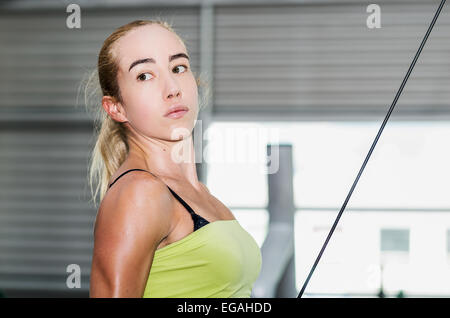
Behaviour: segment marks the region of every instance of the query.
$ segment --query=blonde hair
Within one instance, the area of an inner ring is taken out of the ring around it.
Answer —
[[[135,20],[118,28],[106,38],[99,53],[98,58],[97,69],[93,71],[89,77],[85,86],[85,103],[87,110],[94,114],[95,143],[90,156],[88,171],[88,180],[93,203],[97,206],[96,197],[100,195],[99,201],[101,201],[106,193],[109,180],[125,160],[129,151],[127,136],[127,130],[123,123],[113,120],[101,106],[101,95],[114,97],[117,101],[122,102],[122,98],[120,92],[117,79],[118,66],[113,54],[112,49],[113,44],[120,38],[130,31],[138,27],[146,25],[157,24],[174,33],[184,45],[184,42],[168,22],[158,19],[153,20]],[[206,82],[200,76],[196,78],[197,85],[203,88],[199,104],[199,109],[203,108],[207,101],[209,94],[209,88]],[[89,101],[94,98],[94,103]]]

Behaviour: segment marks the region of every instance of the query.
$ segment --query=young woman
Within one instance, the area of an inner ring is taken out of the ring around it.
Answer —
[[[254,239],[241,226],[229,209],[208,191],[207,187],[197,179],[192,134],[199,110],[197,81],[192,73],[186,46],[168,23],[158,20],[137,20],[116,29],[104,42],[98,57],[98,76],[103,97],[99,109],[102,114],[101,126],[91,160],[90,171],[91,187],[98,180],[94,197],[99,193],[101,202],[94,225],[94,245],[90,283],[90,297],[197,297],[250,297],[253,284],[259,274],[262,260],[259,248]],[[180,149],[189,155],[188,160],[178,160]]]

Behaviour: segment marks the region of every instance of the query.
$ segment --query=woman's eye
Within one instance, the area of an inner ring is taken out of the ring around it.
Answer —
[[[148,79],[149,79],[149,77],[145,75],[150,75],[150,73],[146,72],[147,73],[143,73],[138,76],[138,80],[140,81],[144,81]]]
[[[188,71],[187,70],[189,68],[185,65],[179,65],[177,66],[173,69],[176,69],[180,67],[184,67],[186,69],[184,72]],[[179,73],[178,71],[177,73]]]
[[[149,76],[152,74],[148,72],[144,73],[141,74],[136,78],[140,81],[145,81],[151,78]],[[175,70],[181,67],[182,68],[186,69],[185,70],[181,72],[179,71],[175,73],[183,73],[187,71],[188,67],[185,65],[179,65],[174,68],[174,70]]]

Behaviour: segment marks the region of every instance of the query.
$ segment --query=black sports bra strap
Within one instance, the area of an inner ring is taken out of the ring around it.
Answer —
[[[194,224],[194,231],[200,228],[205,225],[209,224],[210,222],[194,212],[192,208],[175,192],[168,186],[167,186],[171,192],[182,205],[187,209],[191,216],[193,220]]]
[[[121,177],[127,173],[133,171],[142,171],[149,172],[146,170],[140,169],[134,168],[136,169],[130,169],[124,172],[115,179],[108,187],[109,188]]]
[[[187,209],[190,214],[195,214],[195,213],[191,207],[177,194],[168,186],[167,186],[171,192],[186,209]]]
[[[167,185],[166,185],[171,192],[175,197],[188,211],[191,215],[192,218],[194,222],[194,231],[210,222],[205,219],[199,215],[195,213],[191,207]],[[136,169],[130,169],[124,172],[115,179],[108,187],[109,188],[121,177],[127,173],[133,171],[143,171],[153,174],[147,170],[135,168]]]

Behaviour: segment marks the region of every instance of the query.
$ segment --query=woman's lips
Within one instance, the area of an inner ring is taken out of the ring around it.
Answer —
[[[175,119],[183,117],[188,111],[189,110],[178,110],[180,111],[175,111],[168,114],[167,117],[170,118]]]

